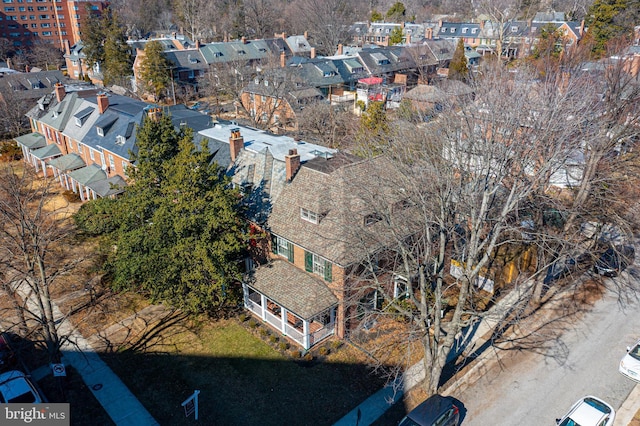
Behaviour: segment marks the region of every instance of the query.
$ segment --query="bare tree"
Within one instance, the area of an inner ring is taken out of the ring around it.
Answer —
[[[455,351],[465,330],[485,315],[496,296],[516,287],[524,296],[511,308],[517,313],[526,309],[549,267],[561,254],[577,248],[595,258],[599,248],[581,232],[585,222],[597,217],[599,223],[620,228],[623,234],[630,229],[630,219],[604,206],[624,204],[625,191],[602,191],[600,183],[614,178],[606,172],[625,166],[624,157],[613,155],[612,149],[621,138],[609,136],[613,127],[626,127],[625,137],[637,135],[634,111],[630,105],[610,120],[601,115],[623,100],[609,91],[612,103],[605,107],[599,95],[585,96],[593,83],[584,75],[564,76],[570,80],[561,85],[554,79],[540,80],[524,68],[513,74],[498,66],[490,75],[473,83],[477,101],[447,111],[421,129],[398,130],[387,152],[388,162],[370,168],[367,186],[352,189],[359,202],[346,207],[365,219],[351,227],[350,241],[360,241],[365,260],[351,271],[352,278],[360,282],[351,291],[351,321],[368,326],[381,317],[395,317],[407,323],[406,334],[397,333],[371,353],[381,365],[388,365],[388,357],[402,349],[405,364],[397,364],[391,376],[399,375],[419,352],[426,374],[424,388],[429,394],[437,391],[448,356]],[[598,153],[593,155],[589,148],[593,143]],[[575,162],[582,155],[589,157],[583,162]]]
[[[36,41],[31,48],[29,54],[29,60],[31,65],[40,67],[45,70],[54,69],[58,69],[64,62],[62,52],[51,43],[43,41]]]
[[[356,129],[355,123],[351,109],[352,105],[349,101],[348,106],[338,106],[332,105],[324,101],[320,101],[305,106],[298,119],[298,132],[301,138],[307,141],[334,148],[347,149],[347,144],[354,139],[353,135]]]
[[[10,165],[4,165],[0,171],[0,276],[2,288],[12,299],[16,314],[20,319],[18,326],[23,331],[27,328],[32,339],[44,345],[52,362],[59,360],[59,350],[66,336],[59,334],[60,318],[56,316],[51,297],[52,287],[58,278],[76,266],[83,259],[64,260],[64,249],[65,239],[69,237],[71,223],[69,219],[61,216],[51,203],[49,185],[56,182],[47,180],[36,180],[30,168],[24,171],[17,170]]]
[[[14,137],[18,136],[28,128],[28,120],[25,115],[28,110],[32,107],[31,103],[20,96],[20,93],[10,90],[3,93],[0,100],[0,133],[8,137]]]
[[[272,0],[245,0],[244,5],[247,30],[247,36],[257,39],[260,39],[272,37],[274,33],[280,29],[278,21],[281,16],[281,12],[277,4]]]

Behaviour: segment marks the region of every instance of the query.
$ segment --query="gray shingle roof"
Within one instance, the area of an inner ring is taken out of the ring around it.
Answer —
[[[64,172],[81,168],[85,167],[85,163],[79,155],[74,153],[66,155],[49,160],[48,163],[49,165],[58,169]]]
[[[293,313],[305,320],[310,320],[315,316],[338,303],[337,299],[328,287],[319,279],[297,268],[293,265],[283,260],[275,260],[269,264],[261,266],[255,270],[250,286]]]
[[[71,178],[83,185],[87,185],[89,183],[107,179],[106,173],[100,167],[95,164],[90,164],[90,165],[75,170],[70,172],[69,175]]]
[[[16,137],[15,139],[19,144],[24,146],[30,149],[36,149],[44,147],[46,143],[44,136],[37,132],[33,132],[28,134]]]
[[[377,193],[384,199],[399,198],[400,191],[392,178],[395,170],[383,156],[368,160],[363,160],[351,155],[340,153],[329,159],[319,157],[304,164],[291,183],[287,184],[274,204],[268,223],[271,232],[292,242],[338,265],[346,266],[362,260],[365,253],[383,247],[388,236],[381,222],[369,228],[366,239],[360,232],[366,215],[372,213],[365,200]],[[317,213],[321,219],[316,225],[301,218],[301,208]]]
[[[59,148],[56,144],[50,144],[46,146],[38,149],[30,153],[36,158],[43,160],[61,155],[61,152]]]
[[[117,175],[106,179],[87,183],[86,186],[88,187],[101,197],[105,197],[123,192],[127,184],[121,176]]]

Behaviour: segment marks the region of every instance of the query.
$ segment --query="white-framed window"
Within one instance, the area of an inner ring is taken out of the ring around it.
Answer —
[[[312,211],[304,208],[300,208],[300,216],[302,219],[312,223],[317,224],[319,223],[319,217],[318,213]]]
[[[294,262],[294,245],[289,241],[281,237],[273,235],[272,240],[272,246],[273,244],[272,251],[276,254],[286,257],[290,262]]]
[[[110,168],[114,169],[115,167],[115,161],[113,155],[110,154],[108,155]]]
[[[90,157],[91,160],[95,161],[95,153],[93,149],[92,148],[88,148]]]
[[[78,153],[81,155],[83,155],[83,146],[82,144],[78,142],[77,146],[78,150]]]
[[[96,130],[97,130],[97,134],[102,137],[104,136],[104,129],[100,127],[97,127]]]
[[[319,256],[315,254],[313,254],[313,272],[318,275],[323,276],[325,275],[325,260]]]
[[[124,160],[121,163],[124,175],[126,176],[124,177],[128,177],[127,170],[128,166],[128,162]]]

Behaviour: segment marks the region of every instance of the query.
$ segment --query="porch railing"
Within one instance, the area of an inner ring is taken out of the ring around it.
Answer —
[[[266,316],[266,320],[267,322],[278,330],[282,330],[281,329],[282,322],[280,318],[274,315],[270,312],[267,309],[265,312]]]
[[[333,322],[326,325],[322,328],[310,334],[309,338],[309,342],[310,346],[312,346],[320,341],[325,338],[335,333],[335,323]]]

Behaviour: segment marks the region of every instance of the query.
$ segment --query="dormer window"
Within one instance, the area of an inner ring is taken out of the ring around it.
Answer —
[[[441,32],[444,33],[448,30],[447,29],[446,27],[442,27]]]
[[[96,130],[97,130],[97,134],[102,137],[104,137],[104,129],[101,127],[97,127]]]
[[[126,140],[125,136],[121,135],[117,135],[116,138],[116,145],[117,145],[121,146],[125,144]]]
[[[468,30],[469,29],[465,27],[463,28],[462,29],[462,33],[465,34],[466,34]]]
[[[450,30],[450,33],[455,33],[455,29],[453,26]]]
[[[518,31],[518,27],[516,26],[512,26],[511,28],[511,32],[515,33],[516,32]]]
[[[189,63],[194,64],[196,64],[200,61],[196,58],[194,58],[189,56],[188,61],[189,59]]]
[[[477,30],[477,28],[472,28],[471,32],[472,34],[476,34]]]
[[[94,108],[90,107],[89,107],[82,110],[76,114],[74,115],[75,121],[76,126],[81,127],[84,123],[88,117],[94,110]]]
[[[320,223],[319,222],[319,214],[310,210],[301,207],[300,212],[300,216],[303,220],[316,224]]]

